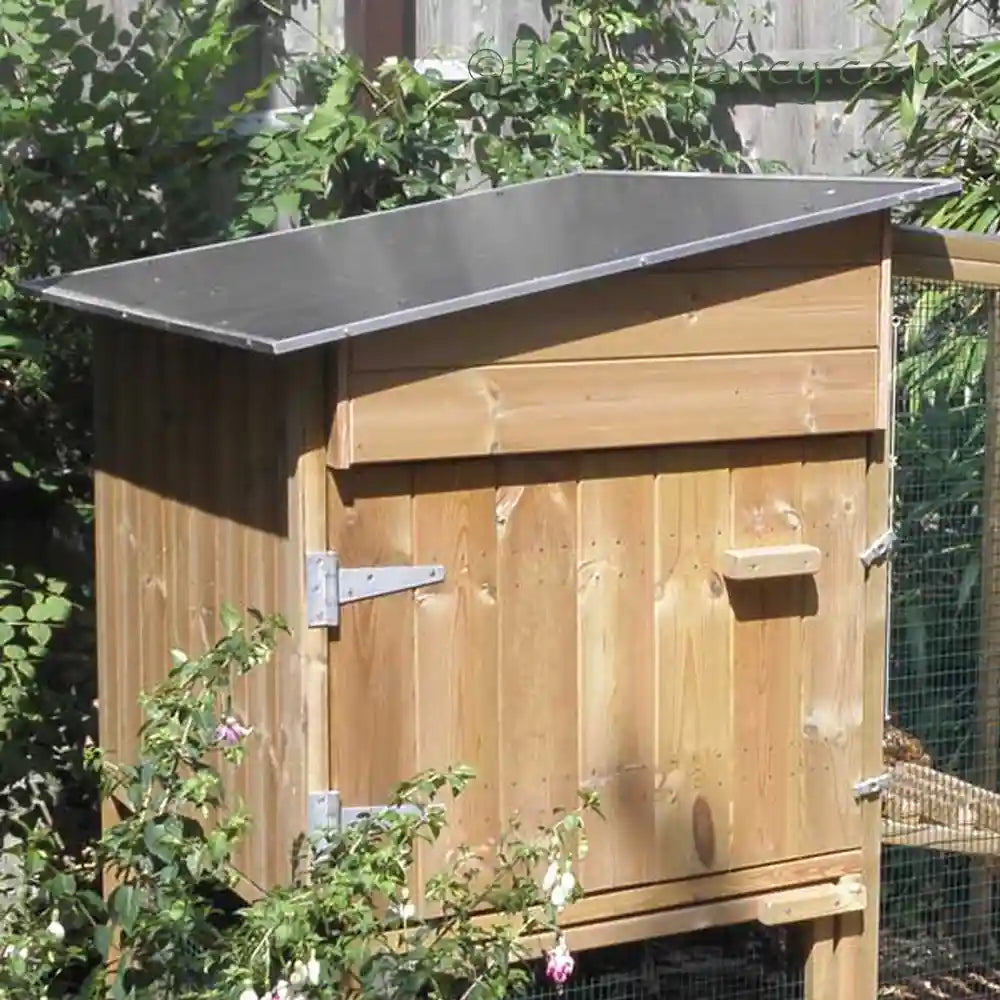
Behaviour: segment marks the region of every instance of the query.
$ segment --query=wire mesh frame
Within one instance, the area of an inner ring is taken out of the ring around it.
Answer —
[[[996,584],[1000,541],[995,434],[998,395],[993,389],[997,306],[997,286],[911,275],[893,279],[893,317],[897,341],[895,388],[893,522],[898,540],[892,561],[885,754],[896,778],[884,804],[880,946],[880,995],[888,997],[1000,997],[1000,927],[995,900],[994,873],[1000,860],[1000,796],[996,796],[998,729],[1000,721],[1000,593]]]

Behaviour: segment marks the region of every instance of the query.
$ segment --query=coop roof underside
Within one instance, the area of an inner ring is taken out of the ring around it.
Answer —
[[[43,299],[79,310],[271,354],[283,354],[478,306],[620,273],[945,195],[960,190],[959,181],[766,175],[589,171],[456,196],[449,199],[96,268],[27,283],[27,289]]]

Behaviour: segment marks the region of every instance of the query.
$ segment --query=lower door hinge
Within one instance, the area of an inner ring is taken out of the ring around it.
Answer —
[[[855,797],[861,799],[877,797],[881,796],[888,788],[892,780],[892,776],[890,772],[886,772],[877,776],[861,780],[854,785],[854,789]]]
[[[348,807],[343,805],[340,793],[335,790],[323,792],[311,793],[308,798],[307,832],[311,835],[321,834],[325,831],[341,832],[349,826],[368,816],[375,816],[385,813],[400,813],[419,817],[423,814],[418,806],[410,804],[396,806],[378,805],[374,806]]]
[[[893,530],[889,529],[875,540],[870,546],[860,553],[860,559],[866,570],[885,560],[891,553],[896,541],[896,536]]]

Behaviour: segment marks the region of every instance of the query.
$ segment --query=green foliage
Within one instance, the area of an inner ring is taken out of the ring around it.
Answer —
[[[522,936],[557,931],[559,911],[581,891],[574,878],[561,899],[542,876],[547,866],[565,877],[587,849],[582,816],[598,806],[592,793],[582,793],[582,808],[562,813],[533,836],[524,836],[515,821],[489,854],[462,846],[423,886],[422,897],[439,911],[431,920],[418,920],[408,901],[418,846],[437,841],[446,828],[442,796],[459,797],[474,775],[468,768],[426,772],[399,786],[389,805],[416,807],[367,817],[343,830],[328,830],[304,841],[297,852],[293,882],[243,904],[231,893],[242,877],[232,861],[251,820],[242,810],[226,808],[220,766],[239,767],[252,729],[233,731],[232,685],[235,679],[265,666],[284,627],[280,619],[255,616],[252,628],[226,611],[222,638],[196,660],[176,651],[168,677],[145,701],[137,764],[114,762],[92,748],[87,761],[98,777],[103,802],[123,804],[124,815],[77,858],[66,855],[44,827],[24,831],[23,841],[2,853],[3,869],[20,873],[6,885],[7,906],[0,916],[5,961],[0,966],[0,996],[7,1000],[53,996],[211,1000],[283,988],[291,995],[305,977],[309,997],[384,996],[387,989],[397,998],[503,997],[527,976]],[[502,918],[486,924],[472,919],[485,907]],[[101,896],[99,872],[111,878],[112,891]]]
[[[304,94],[319,94],[314,109],[250,141],[251,160],[242,174],[241,214],[231,230],[236,236],[264,230],[283,219],[300,224],[426,201],[451,194],[474,183],[503,184],[588,168],[645,169],[750,169],[745,158],[729,149],[715,130],[716,94],[701,82],[699,71],[717,61],[706,42],[710,29],[682,11],[664,12],[641,0],[565,0],[552,6],[553,30],[547,40],[525,33],[508,53],[499,53],[483,38],[471,80],[455,85],[436,74],[419,74],[407,60],[388,60],[374,80],[366,78],[357,59],[338,53],[324,53],[298,68],[299,83]],[[731,16],[731,0],[715,0],[716,20]],[[363,97],[370,112],[363,114],[358,99]]]
[[[857,97],[877,96],[877,114],[868,128],[894,135],[885,153],[875,158],[875,166],[884,171],[915,176],[953,176],[962,179],[964,190],[956,196],[912,207],[910,218],[932,226],[993,233],[1000,222],[1000,178],[996,132],[1000,117],[1000,41],[988,32],[966,44],[952,44],[950,32],[965,18],[976,17],[988,24],[996,20],[993,0],[907,0],[901,17],[885,23],[876,0],[856,0],[856,7],[865,11],[885,37],[885,56],[899,58],[908,69],[899,92],[888,97],[874,84],[861,89]],[[929,45],[927,38],[944,35],[944,41]]]

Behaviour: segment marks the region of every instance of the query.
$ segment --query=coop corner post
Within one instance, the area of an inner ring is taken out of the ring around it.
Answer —
[[[288,482],[289,540],[287,611],[295,645],[293,658],[299,677],[300,719],[286,719],[288,725],[303,733],[302,796],[296,806],[299,834],[308,830],[310,795],[316,788],[327,788],[329,755],[328,680],[328,637],[325,629],[312,627],[308,616],[309,597],[305,566],[307,553],[322,549],[326,539],[327,417],[332,404],[326,367],[317,362],[316,351],[306,351],[285,359],[289,409],[288,434],[290,473]]]

